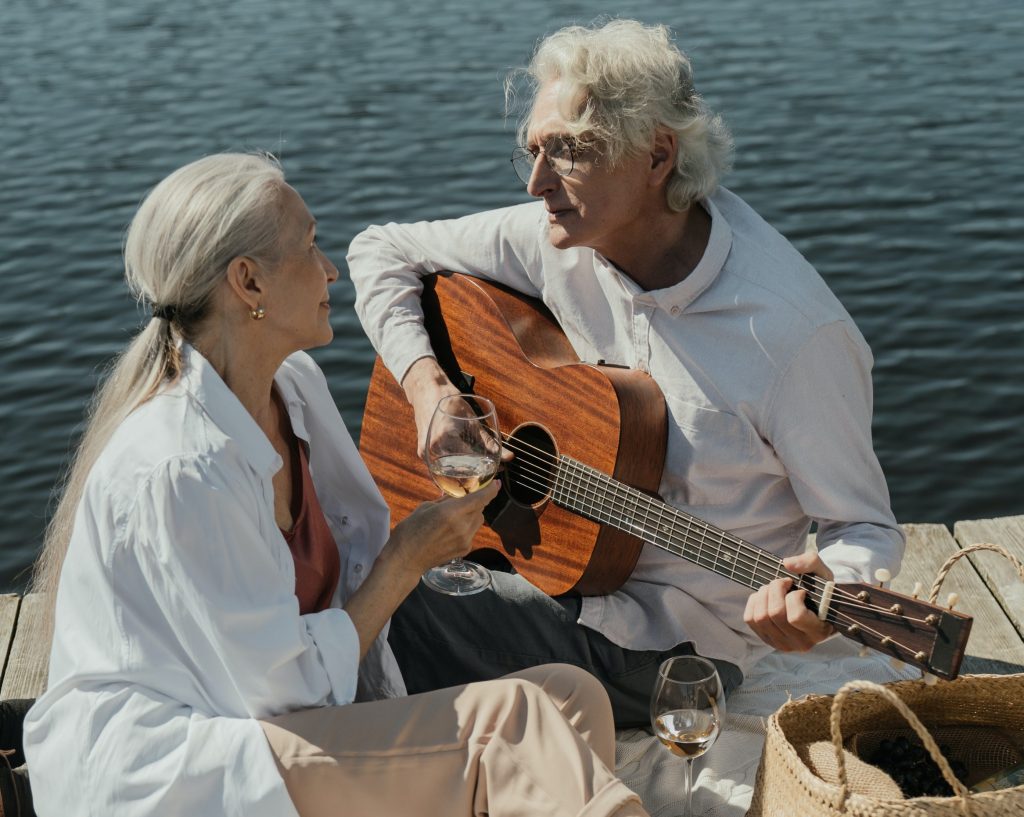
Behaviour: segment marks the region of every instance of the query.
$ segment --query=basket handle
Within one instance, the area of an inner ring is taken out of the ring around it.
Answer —
[[[1001,554],[1013,564],[1022,582],[1024,582],[1024,565],[1003,546],[990,543],[978,543],[961,549],[953,554],[944,562],[939,571],[930,592],[929,602],[934,604],[937,598],[944,580],[952,567],[958,560],[971,553],[984,550],[991,551]]]
[[[831,735],[836,757],[838,778],[840,786],[840,802],[844,810],[849,795],[849,791],[841,730],[841,714],[843,705],[850,694],[858,691],[873,692],[883,696],[898,710],[921,740],[929,754],[939,768],[945,780],[952,788],[956,797],[960,799],[961,808],[968,817],[972,814],[969,791],[957,778],[929,731],[904,701],[889,688],[873,682],[861,680],[846,682],[836,694],[832,706],[830,718]]]

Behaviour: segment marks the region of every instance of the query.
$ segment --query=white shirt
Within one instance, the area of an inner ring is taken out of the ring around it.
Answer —
[[[700,263],[682,282],[662,290],[644,291],[592,249],[557,250],[548,242],[546,214],[541,201],[451,220],[371,227],[352,241],[348,261],[363,327],[390,370],[400,381],[415,360],[432,354],[422,323],[419,276],[447,269],[502,282],[525,294],[541,298],[555,316],[582,361],[625,364],[649,372],[664,393],[669,414],[668,444],[660,494],[667,502],[782,557],[802,552],[811,521],[817,520],[820,555],[839,581],[870,580],[878,567],[897,573],[905,542],[889,507],[888,489],[871,444],[871,352],[847,313],[808,261],[736,195],[722,189],[701,203],[713,219],[709,241]],[[579,621],[623,647],[639,650],[664,650],[691,640],[699,653],[747,667],[768,649],[741,620],[749,590],[648,544],[628,582],[613,595],[584,598]]]
[[[303,353],[290,356],[274,378],[297,436],[309,443],[310,469],[325,516],[339,546],[341,578],[332,609],[300,616],[292,556],[275,522],[272,477],[283,463],[259,426],[200,353],[185,344],[182,378],[133,412],[118,428],[90,473],[60,579],[47,691],[30,710],[25,723],[25,749],[33,774],[36,809],[41,816],[244,815],[248,817],[296,815],[258,719],[301,708],[350,703],[356,696],[360,644],[353,622],[340,607],[366,576],[389,533],[389,512],[359,456],[315,363]],[[365,695],[404,695],[404,687],[384,632],[376,641],[364,664]]]

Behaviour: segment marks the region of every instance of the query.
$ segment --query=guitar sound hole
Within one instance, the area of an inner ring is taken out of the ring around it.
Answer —
[[[519,427],[510,435],[506,444],[515,454],[514,458],[506,464],[503,481],[515,501],[525,505],[535,505],[547,499],[551,491],[558,458],[557,450],[553,439],[547,430],[537,425],[526,424]]]

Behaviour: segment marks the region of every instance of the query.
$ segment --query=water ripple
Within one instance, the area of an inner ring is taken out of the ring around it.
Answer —
[[[289,177],[321,219],[325,247],[340,264],[351,236],[370,222],[454,216],[526,199],[507,162],[516,123],[504,119],[501,81],[507,68],[523,63],[539,35],[601,13],[670,23],[691,55],[703,94],[730,122],[737,144],[737,164],[728,182],[817,266],[860,325],[875,351],[875,441],[901,521],[941,521],[1021,513],[1024,453],[1019,426],[1024,407],[1024,262],[1024,163],[1019,156],[1024,119],[1024,7],[1016,0],[862,0],[858,3],[634,0],[527,0],[507,9],[461,0],[355,3],[345,0],[267,0],[97,3],[92,0],[7,0],[0,36],[0,151],[0,279],[6,286],[0,306],[0,474],[3,480],[0,579],[14,587],[40,538],[52,486],[79,430],[85,403],[107,361],[141,324],[142,316],[124,292],[119,255],[124,227],[144,192],[170,170],[201,155],[225,149],[270,149],[283,156]],[[374,353],[351,315],[351,285],[337,284],[334,345],[317,352],[345,419],[357,430]]]

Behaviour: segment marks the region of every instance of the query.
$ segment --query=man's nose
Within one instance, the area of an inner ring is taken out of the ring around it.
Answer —
[[[535,160],[527,186],[527,191],[531,196],[540,197],[553,191],[560,182],[560,178],[550,165],[545,155],[541,152]]]

